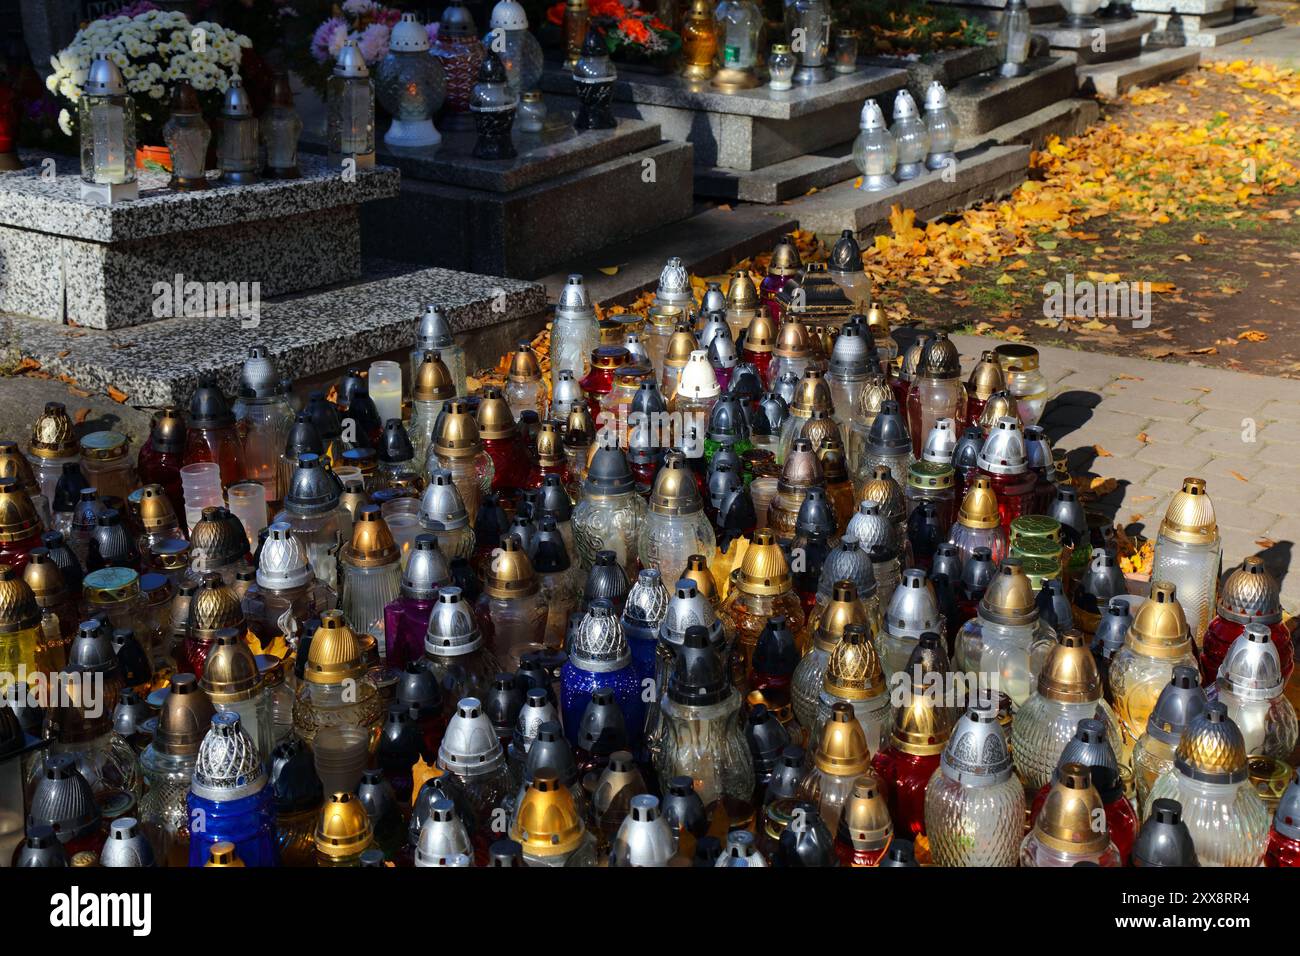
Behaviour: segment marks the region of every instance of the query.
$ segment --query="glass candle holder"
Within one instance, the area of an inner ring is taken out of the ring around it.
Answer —
[[[135,155],[136,149],[135,106],[117,64],[101,53],[92,61],[78,105],[81,158],[82,197],[102,202],[137,198]]]
[[[894,174],[898,159],[898,145],[886,127],[884,117],[877,103],[869,98],[864,105],[860,120],[860,132],[853,146],[854,162],[863,178],[860,188],[870,191],[880,191],[896,185]]]
[[[279,179],[292,179],[300,177],[298,163],[298,141],[304,125],[295,108],[290,80],[287,72],[277,71],[273,79],[271,104],[261,119],[259,131],[265,150],[266,163],[262,173],[268,178]]]
[[[205,173],[208,147],[212,133],[203,118],[197,95],[190,83],[182,81],[174,88],[170,117],[163,128],[163,137],[169,149],[172,162],[172,176],[168,187],[178,191],[187,191],[206,188],[208,184]]]
[[[798,58],[791,50],[788,44],[772,44],[767,63],[769,74],[769,88],[774,91],[785,91],[793,88],[793,78],[798,65]]]
[[[220,115],[222,121],[217,156],[221,182],[244,185],[258,182],[258,122],[253,110],[252,102],[237,75],[230,79]]]
[[[441,62],[438,58],[429,55],[430,43],[426,29],[413,14],[407,13],[392,27],[388,53],[376,68],[375,91],[380,102],[394,119],[383,139],[390,146],[417,148],[437,145],[442,139],[433,124],[432,117],[442,105],[446,92],[446,82]]]
[[[374,89],[364,57],[354,40],[348,40],[338,55],[333,71],[327,83],[327,146],[331,162],[337,164],[350,160],[359,168],[373,166],[375,147],[375,108]]]
[[[856,72],[860,35],[857,30],[849,29],[836,30],[835,39],[833,69],[836,74],[850,74]]]

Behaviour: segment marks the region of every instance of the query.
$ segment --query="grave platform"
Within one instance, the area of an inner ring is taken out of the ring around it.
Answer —
[[[393,164],[404,175],[400,195],[368,207],[363,215],[363,246],[367,255],[478,273],[528,278],[541,275],[568,259],[681,219],[692,213],[692,158],[690,145],[663,141],[657,123],[623,119],[614,130],[578,131],[572,127],[572,115],[552,104],[545,130],[535,135],[515,131],[516,159],[494,161],[473,158],[474,131],[444,131],[441,145],[423,149],[380,148],[381,161]]]
[[[1156,23],[1155,15],[1137,15],[1123,20],[1093,18],[1094,22],[1084,25],[1072,25],[1065,21],[1035,25],[1032,32],[1045,36],[1053,52],[1066,52],[1074,54],[1079,65],[1127,59],[1137,56],[1141,52],[1143,37],[1151,32]]]
[[[361,275],[360,205],[398,193],[398,171],[378,166],[345,177],[338,167],[319,158],[302,157],[302,177],[295,180],[266,180],[250,185],[220,185],[210,172],[210,188],[187,193],[167,190],[167,173],[139,172],[140,199],[107,205],[84,202],[80,199],[78,167],[73,159],[56,161],[52,178],[44,175],[40,157],[29,156],[27,169],[0,174],[0,312],[20,314],[51,323],[70,323],[94,329],[121,328],[154,321],[155,284],[172,282],[259,283],[261,297],[288,294]]]
[[[981,21],[996,27],[1002,15],[1006,0],[931,0],[931,2],[946,6],[960,8],[961,12]],[[1062,18],[1065,10],[1059,0],[1026,0],[1032,24],[1051,22]]]
[[[679,76],[624,71],[614,85],[615,113],[620,116],[658,123],[666,140],[692,144],[696,166],[750,171],[845,143],[856,137],[859,114],[867,97],[879,97],[888,114],[893,92],[907,83],[907,72],[900,70],[867,65],[852,75],[835,75],[825,83],[796,87],[789,91],[773,91],[767,85],[732,93],[718,92],[710,84],[688,85]],[[569,109],[575,104],[572,76],[556,66],[543,72],[541,87]]]
[[[419,317],[430,302],[445,306],[453,329],[474,357],[483,358],[483,350],[470,347],[485,343],[495,350],[500,339],[508,346],[519,333],[539,328],[547,304],[542,284],[435,268],[414,269],[404,264],[367,262],[366,277],[338,287],[263,303],[255,325],[232,317],[172,318],[125,329],[99,330],[79,329],[23,317],[4,316],[0,324],[0,347],[36,359],[51,376],[66,376],[83,389],[103,393],[112,387],[125,394],[124,404],[149,407],[170,403],[186,404],[202,376],[213,375],[226,394],[236,393],[241,365],[250,346],[263,345],[281,370],[291,370],[300,384],[382,356],[405,360],[413,345]]]
[[[1200,49],[1193,47],[1171,47],[1145,50],[1137,56],[1118,61],[1089,64],[1079,68],[1080,92],[1093,93],[1103,97],[1115,98],[1135,87],[1158,84],[1182,73],[1197,68],[1201,55]]]
[[[1173,13],[1162,16],[1157,14],[1158,26],[1148,39],[1148,46],[1212,48],[1285,28],[1285,22],[1280,16],[1238,11],[1220,22],[1209,24],[1202,19]]]
[[[1036,56],[1028,60],[1029,74],[1017,77],[1003,77],[996,69],[963,79],[949,91],[949,103],[959,122],[962,136],[971,137],[1023,117],[1053,103],[1073,97],[1076,90],[1076,62],[1072,53],[1052,56]]]

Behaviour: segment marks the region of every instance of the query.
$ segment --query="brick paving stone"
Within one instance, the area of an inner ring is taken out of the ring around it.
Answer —
[[[1268,465],[1291,467],[1300,465],[1300,448],[1289,443],[1273,442],[1259,442],[1254,457]]]
[[[1245,505],[1232,501],[1215,499],[1215,514],[1220,527],[1234,528],[1243,531],[1261,535],[1265,528],[1275,522],[1276,517],[1253,504]]]
[[[1260,418],[1271,421],[1283,421],[1300,422],[1300,403],[1292,401],[1269,401],[1260,411]]]
[[[1211,459],[1211,454],[1209,450],[1199,448],[1193,445],[1150,444],[1138,451],[1135,457],[1140,461],[1148,462],[1154,465],[1182,470],[1191,473]]]
[[[1152,442],[1159,442],[1182,443],[1192,441],[1202,434],[1198,429],[1186,423],[1175,421],[1153,421],[1142,430]]]
[[[1143,395],[1133,391],[1104,399],[1100,408],[1110,412],[1121,412],[1148,419],[1187,422],[1199,413],[1196,405],[1160,401],[1154,401],[1152,395]]]
[[[1221,409],[1238,412],[1243,416],[1258,412],[1272,396],[1268,396],[1253,388],[1240,387],[1235,389],[1215,389],[1202,395],[1198,400],[1198,404],[1204,408]]]
[[[1258,509],[1263,513],[1271,513],[1278,516],[1286,516],[1295,514],[1297,503],[1294,491],[1277,488],[1267,488],[1252,502],[1252,508]]]
[[[1273,442],[1281,442],[1293,444],[1300,444],[1300,423],[1290,422],[1274,422],[1266,425],[1258,431],[1258,436],[1261,440]],[[1300,448],[1296,452],[1300,456]]]
[[[1200,411],[1189,422],[1194,428],[1228,431],[1240,433],[1243,427],[1242,420],[1245,416],[1237,410],[1208,408]],[[1257,421],[1263,421],[1261,416]]]
[[[1212,494],[1215,486],[1229,482],[1241,483],[1243,477],[1248,483],[1263,486],[1260,477],[1273,469],[1252,457],[1248,458],[1233,454],[1229,454],[1214,458],[1199,469],[1197,474],[1210,482]]]
[[[1103,475],[1127,478],[1131,476],[1115,470],[1110,466],[1122,467],[1126,463],[1137,463],[1134,455],[1143,445],[1134,438],[1123,438],[1119,436],[1086,436],[1081,439],[1075,438],[1079,433],[1072,433],[1057,444],[1071,452],[1071,461],[1091,462],[1090,470]],[[1097,455],[1095,448],[1101,448],[1110,453],[1109,457]],[[1158,466],[1159,462],[1147,462],[1153,470]],[[1142,476],[1138,476],[1135,480],[1140,480]]]
[[[1084,370],[1078,370],[1060,381],[1053,387],[1052,394],[1057,395],[1070,390],[1081,390],[1094,392],[1102,388],[1115,378],[1115,372],[1099,369],[1090,371]]]
[[[1240,432],[1214,431],[1203,431],[1193,440],[1197,447],[1206,449],[1219,456],[1239,459],[1245,463],[1254,460],[1261,446],[1259,442],[1243,442]]]
[[[1266,465],[1257,476],[1249,476],[1252,480],[1266,487],[1288,488],[1293,490],[1300,487],[1300,467],[1290,467],[1275,465]],[[1300,510],[1300,501],[1296,506]]]
[[[1247,504],[1258,498],[1267,490],[1265,486],[1248,481],[1243,482],[1229,476],[1209,476],[1204,466],[1195,471],[1195,476],[1205,478],[1208,492],[1214,502],[1224,500]],[[1146,481],[1149,485],[1160,488],[1168,487],[1178,490],[1184,477],[1190,477],[1180,470],[1171,468],[1158,471]]]

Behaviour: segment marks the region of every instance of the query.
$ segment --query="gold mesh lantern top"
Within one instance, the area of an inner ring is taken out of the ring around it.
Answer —
[[[792,276],[799,272],[803,267],[800,255],[792,239],[787,236],[778,241],[772,253],[768,270],[769,275],[782,276]]]
[[[1059,852],[1084,855],[1104,852],[1111,842],[1107,827],[1095,825],[1105,821],[1104,803],[1091,780],[1089,768],[1079,763],[1067,763],[1061,767],[1035,823],[1034,828],[1040,842],[1049,848]]]
[[[830,775],[855,777],[867,771],[869,767],[870,755],[864,731],[855,716],[851,705],[837,701],[832,707],[830,718],[826,721],[814,753],[814,763],[817,769]]]
[[[141,527],[147,531],[178,527],[178,523],[173,505],[160,484],[149,484],[140,490],[138,519]]]
[[[13,565],[0,563],[0,634],[8,634],[33,628],[39,625],[41,613],[34,594]]]
[[[495,388],[488,388],[484,392],[483,398],[478,407],[476,424],[480,438],[486,440],[506,440],[514,438],[517,432],[514,416],[501,391]]]
[[[776,335],[775,327],[770,317],[764,313],[760,313],[751,319],[746,332],[744,342],[744,350],[759,353],[767,353],[772,351],[775,343]]]
[[[872,421],[879,414],[883,401],[894,399],[893,393],[884,375],[871,375],[864,385],[858,399],[857,415],[865,422]]]
[[[814,636],[814,641],[819,650],[832,651],[841,641],[848,627],[853,624],[869,628],[869,619],[865,608],[859,597],[854,583],[848,579],[833,583],[830,602],[818,622]]]
[[[1217,537],[1217,523],[1212,501],[1206,490],[1206,482],[1202,478],[1189,477],[1184,479],[1181,491],[1175,494],[1168,507],[1160,527],[1161,534],[1181,544],[1211,544]]]
[[[872,471],[872,476],[863,486],[861,493],[861,501],[875,501],[879,503],[881,515],[892,521],[899,521],[907,514],[906,502],[902,490],[887,466],[879,465]]]
[[[980,416],[978,424],[986,433],[992,430],[1000,418],[1009,417],[1019,422],[1019,415],[1016,400],[1005,390],[996,393],[988,399],[984,409]]]
[[[727,312],[737,316],[743,316],[758,308],[758,290],[748,272],[743,270],[739,270],[732,274],[732,280],[728,288],[726,299]]]
[[[829,415],[834,407],[829,386],[820,370],[813,368],[806,371],[796,387],[790,409],[792,414],[806,418],[811,416],[814,411],[821,411]]]
[[[954,720],[950,710],[934,699],[935,695],[920,684],[915,683],[904,705],[896,709],[891,734],[891,742],[902,752],[916,756],[930,756],[942,753],[952,732]]]
[[[882,668],[865,626],[860,623],[846,628],[841,639],[830,652],[823,684],[825,692],[834,697],[850,701],[859,701],[878,697],[886,690]]]
[[[15,478],[0,478],[0,543],[21,541],[31,537],[39,532],[41,526],[37,514],[28,494]]]
[[[1058,635],[1055,646],[1051,649],[1040,673],[1037,684],[1038,693],[1045,698],[1064,703],[1092,703],[1102,698],[1101,680],[1087,640],[1079,630],[1071,629]]]
[[[839,427],[826,411],[818,409],[812,412],[800,427],[797,437],[806,439],[812,448],[816,450],[819,461],[824,461],[821,447],[839,433]]]
[[[16,481],[21,489],[28,495],[40,493],[40,487],[31,464],[19,448],[15,441],[0,441],[0,478],[10,478]]]
[[[482,449],[478,426],[467,402],[454,400],[446,405],[441,427],[435,439],[435,453],[439,456],[454,459],[475,457]]]
[[[494,598],[507,599],[527,596],[538,593],[539,585],[536,575],[527,555],[517,537],[511,535],[502,539],[500,548],[493,550],[484,584],[484,592]]]
[[[696,584],[697,592],[713,605],[717,605],[718,597],[717,586],[705,556],[700,554],[688,556],[687,564],[681,578],[691,580]]]
[[[746,594],[765,596],[776,596],[791,590],[792,584],[788,563],[771,529],[764,528],[756,531],[743,558],[738,586]]]
[[[43,413],[36,419],[29,448],[34,456],[45,459],[73,457],[78,454],[78,446],[72,421],[62,403],[50,402],[45,405]]]
[[[1005,379],[1000,365],[995,354],[992,350],[985,350],[970,374],[967,381],[968,391],[979,400],[986,401],[996,392],[1005,389]]]
[[[1036,592],[1019,559],[1010,558],[1004,561],[988,586],[980,602],[978,616],[991,622],[1009,626],[1027,626],[1039,620],[1039,612],[1035,604]]]
[[[524,383],[539,381],[541,377],[541,370],[537,355],[527,343],[520,343],[517,349],[513,354],[509,368],[508,377],[511,382]]]
[[[557,467],[563,465],[565,461],[561,434],[555,422],[548,420],[540,426],[537,439],[537,448],[538,462],[541,467]]]
[[[30,554],[23,571],[23,580],[32,591],[39,608],[54,608],[67,598],[66,584],[59,566],[49,557],[48,552],[39,549]]]
[[[1214,701],[1201,713],[1194,717],[1180,739],[1175,756],[1175,767],[1180,773],[1203,782],[1218,784],[1239,783],[1249,778],[1249,763],[1242,732],[1228,716],[1226,707],[1221,701]]]
[[[1191,635],[1185,613],[1177,599],[1174,585],[1168,582],[1156,581],[1151,584],[1150,596],[1138,609],[1125,637],[1125,643],[1133,652],[1149,657],[1161,659],[1175,659],[1184,655],[1190,648]]]
[[[962,526],[973,529],[991,529],[1001,525],[997,499],[990,480],[984,477],[978,477],[964,496],[958,512],[958,521]]]
[[[262,678],[251,650],[244,642],[242,631],[235,629],[226,629],[218,633],[215,644],[206,660],[200,686],[214,704],[230,704],[250,699],[262,688]]]
[[[365,568],[385,567],[396,562],[400,559],[400,551],[378,506],[369,504],[359,507],[355,516],[351,539],[342,549],[341,560],[354,567]]]
[[[333,859],[359,855],[373,843],[373,829],[365,805],[356,794],[348,792],[335,792],[329,797],[323,808],[314,833],[314,843],[318,852]]]
[[[212,573],[205,576],[202,586],[190,601],[190,627],[196,638],[203,640],[214,640],[217,631],[228,628],[244,629],[246,621],[239,598],[233,589],[225,584],[220,574]]]
[[[777,334],[774,350],[774,354],[779,357],[796,358],[807,358],[812,355],[813,345],[807,328],[804,324],[794,321],[786,321],[780,327]]]
[[[412,396],[415,401],[443,401],[455,397],[455,383],[448,368],[441,358],[441,353],[436,351],[425,351],[421,363],[415,372]]]
[[[544,857],[564,855],[572,852],[580,846],[585,830],[571,794],[567,787],[562,786],[554,770],[547,768],[536,772],[532,783],[527,789],[520,804],[515,823],[509,835],[531,855]]]
[[[669,451],[655,476],[649,503],[650,510],[657,514],[668,516],[692,515],[703,511],[703,505],[694,474],[687,465],[685,456],[681,451]]]
[[[348,679],[357,680],[364,674],[367,667],[364,647],[339,610],[332,610],[322,613],[320,624],[312,636],[305,669],[306,681],[316,684],[339,684]]]

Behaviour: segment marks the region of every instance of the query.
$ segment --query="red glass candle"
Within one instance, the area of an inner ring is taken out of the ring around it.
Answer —
[[[1300,867],[1300,841],[1283,835],[1273,828],[1270,833],[1265,859],[1265,865],[1269,867],[1280,868]]]
[[[1295,701],[1298,695],[1290,688],[1290,679],[1294,666],[1294,655],[1290,637],[1283,624],[1279,584],[1258,556],[1250,556],[1229,575],[1219,591],[1216,608],[1216,615],[1210,623],[1203,638],[1200,653],[1200,663],[1203,685],[1208,686],[1214,681],[1229,648],[1243,632],[1247,624],[1261,624],[1269,628],[1271,637],[1278,651],[1283,675],[1288,684],[1288,697]]]
[[[1140,826],[1132,805],[1121,791],[1104,804],[1105,817],[1110,837],[1119,852],[1122,865],[1129,865],[1130,857]],[[1031,828],[1046,801],[1051,787],[1050,782],[1037,793],[1031,807]]]
[[[602,411],[616,415],[613,398],[615,375],[618,369],[628,363],[631,354],[622,346],[604,345],[594,349],[591,356],[591,370],[580,380],[579,384],[588,402],[589,411],[598,429],[608,422],[608,418],[602,422]]]
[[[896,834],[914,840],[925,833],[925,793],[930,778],[939,765],[942,747],[933,754],[920,755],[908,753],[892,744],[876,753],[872,760],[872,768],[888,806]]]
[[[169,405],[154,415],[150,434],[139,450],[137,462],[137,472],[142,485],[155,484],[162,486],[177,515],[185,514],[180,469],[184,463],[184,455],[186,447],[186,429],[178,410]]]
[[[493,461],[494,471],[491,489],[502,496],[502,501],[513,500],[516,491],[523,487],[528,478],[532,462],[513,415],[500,389],[487,388],[477,410],[477,424],[483,448]]]
[[[187,432],[186,448],[182,464],[187,465],[200,462],[214,462],[218,464],[223,488],[244,480],[242,447],[233,424],[214,427],[190,427]]]

